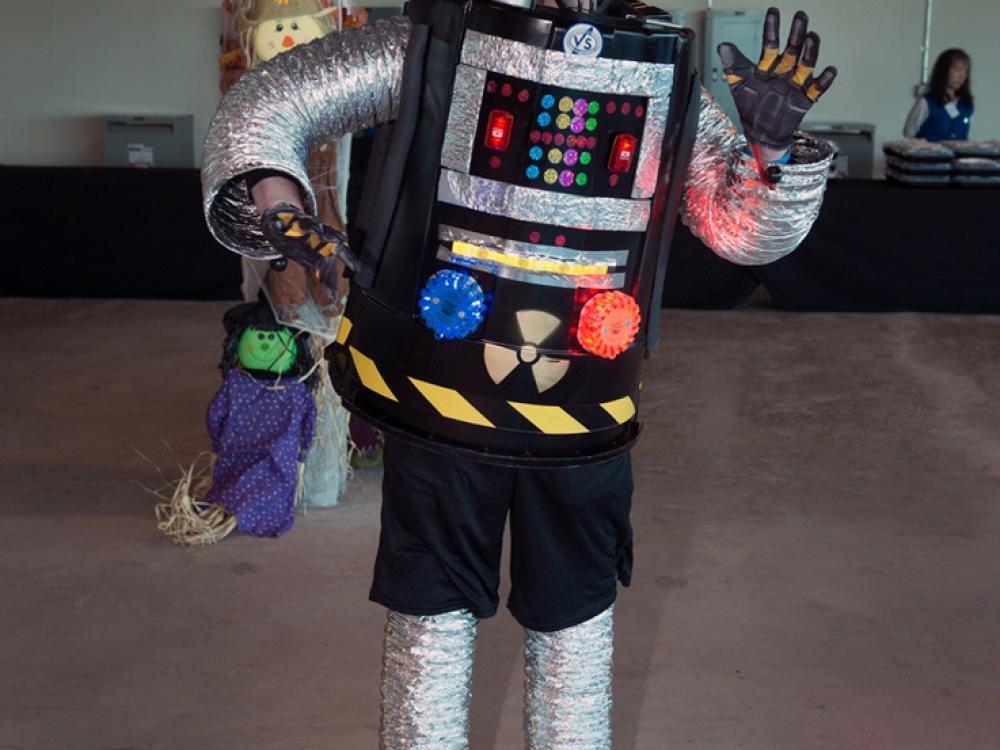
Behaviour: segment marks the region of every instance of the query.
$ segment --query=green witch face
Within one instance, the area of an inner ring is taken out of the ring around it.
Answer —
[[[244,369],[270,372],[276,374],[284,374],[294,366],[298,350],[296,341],[292,332],[288,329],[268,330],[253,327],[249,327],[242,333],[239,343],[237,353],[240,363]]]

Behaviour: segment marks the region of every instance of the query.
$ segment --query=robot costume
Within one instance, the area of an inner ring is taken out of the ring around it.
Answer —
[[[238,253],[264,259],[286,255],[326,277],[338,252],[353,265],[352,287],[343,323],[329,355],[334,383],[348,408],[382,427],[397,442],[387,445],[383,532],[372,598],[389,606],[383,674],[381,748],[467,748],[468,699],[476,621],[493,610],[473,593],[494,583],[478,562],[499,563],[497,532],[510,505],[512,534],[565,525],[564,538],[551,542],[556,559],[575,564],[583,547],[595,543],[606,566],[568,584],[582,594],[553,611],[527,581],[544,560],[512,561],[512,611],[526,629],[526,745],[541,750],[610,748],[610,667],[615,576],[627,585],[632,546],[627,521],[631,484],[627,450],[636,439],[642,362],[656,339],[660,295],[676,214],[717,254],[739,264],[766,264],[792,251],[809,231],[821,204],[832,148],[792,132],[805,110],[831,85],[835,71],[812,78],[819,42],[798,13],[784,55],[777,55],[777,10],[769,11],[762,59],[755,67],[731,49],[720,51],[731,87],[756,139],[749,144],[697,83],[691,63],[691,34],[642,4],[607,0],[593,11],[448,0],[412,0],[407,14],[299,47],[248,74],[223,100],[206,140],[203,179],[206,217],[217,240]],[[251,196],[248,176],[283,174],[299,185],[306,215],[316,212],[304,166],[310,143],[380,124],[364,193],[350,237],[351,249],[289,205],[271,209],[263,219]],[[595,495],[576,505],[577,487],[606,484],[620,497],[615,516],[582,516],[609,502]],[[450,515],[481,502],[496,518],[440,531]],[[407,546],[433,549],[426,579],[399,554]],[[411,599],[396,606],[395,591],[420,591],[431,586],[451,587],[425,606]],[[784,166],[765,165],[759,146],[792,148]],[[622,520],[614,534],[594,542],[588,532]],[[407,483],[398,467],[427,469]],[[453,549],[450,531],[473,528]],[[465,554],[477,561],[452,565],[452,556]]]

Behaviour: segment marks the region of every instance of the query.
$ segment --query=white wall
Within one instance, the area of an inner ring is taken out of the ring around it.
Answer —
[[[101,116],[109,114],[194,114],[196,157],[200,162],[201,145],[208,122],[218,102],[217,60],[221,2],[214,0],[49,0],[28,5],[0,0],[0,29],[4,30],[0,51],[0,164],[99,165],[103,159]]]
[[[5,31],[0,49],[0,164],[95,165],[102,161],[100,117],[106,114],[194,114],[196,157],[218,98],[217,54],[220,25],[219,0],[52,0],[26,5],[0,0],[0,27]],[[879,141],[898,137],[919,76],[924,0],[799,0],[781,7],[789,19],[797,4],[809,13],[813,27],[823,38],[820,65],[835,64],[841,72],[837,84],[814,110],[813,119],[874,122]],[[937,0],[931,56],[948,46],[964,46],[974,58],[973,83],[977,101],[973,138],[1000,137],[1000,0]],[[716,10],[767,8],[772,0],[715,0]],[[659,0],[665,6],[693,12],[704,11],[708,0]]]

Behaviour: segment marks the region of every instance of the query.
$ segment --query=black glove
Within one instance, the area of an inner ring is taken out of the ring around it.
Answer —
[[[346,234],[327,226],[316,218],[289,204],[279,204],[266,211],[262,220],[263,233],[275,249],[283,256],[303,266],[316,274],[320,282],[329,289],[337,289],[337,273],[335,260],[340,259],[352,272],[358,269],[358,260],[349,247]]]
[[[778,57],[780,14],[778,8],[770,7],[766,14],[761,57],[756,66],[746,58],[734,44],[722,43],[718,48],[724,71],[742,121],[746,137],[750,143],[785,150],[791,145],[793,134],[807,111],[832,84],[837,74],[836,67],[826,67],[817,79],[812,76],[818,57],[820,38],[814,31],[807,33],[808,17],[802,10],[795,14],[785,51]]]

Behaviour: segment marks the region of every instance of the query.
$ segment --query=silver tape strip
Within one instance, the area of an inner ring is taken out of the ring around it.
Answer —
[[[655,192],[660,166],[660,159],[670,104],[670,89],[668,88],[665,95],[649,98],[640,149],[636,165],[636,174],[631,194],[632,199],[644,199],[651,198]]]
[[[542,49],[523,43],[470,30],[466,34],[461,55],[461,62],[470,66],[544,84],[593,92],[620,95],[658,97],[669,91],[673,80],[673,65],[660,64],[604,58],[583,58],[555,50]]]
[[[468,175],[442,168],[438,186],[438,201],[482,212],[528,222],[590,230],[644,232],[649,222],[651,206],[649,200],[639,200],[578,196],[534,189]]]
[[[446,242],[460,241],[483,247],[497,250],[516,257],[552,259],[562,261],[572,261],[585,265],[598,264],[612,266],[625,266],[628,260],[628,250],[582,250],[571,248],[527,243],[484,234],[461,228],[442,224],[439,228],[439,239]]]
[[[477,128],[481,110],[487,71],[460,64],[457,69],[448,122],[442,149],[441,166],[464,173],[469,173],[472,158]]]

